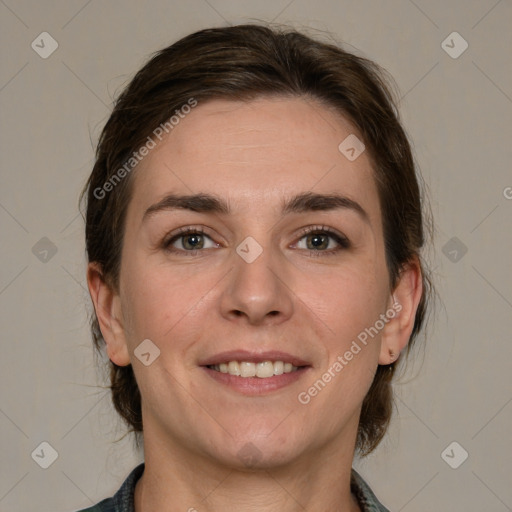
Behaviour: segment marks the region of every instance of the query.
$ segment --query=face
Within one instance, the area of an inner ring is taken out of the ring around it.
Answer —
[[[235,466],[245,464],[248,458],[262,466],[282,464],[355,439],[361,404],[370,386],[379,361],[383,327],[363,344],[361,332],[373,327],[392,304],[385,258],[380,207],[369,156],[364,152],[352,162],[337,147],[355,130],[347,121],[310,99],[259,99],[247,103],[216,100],[198,105],[139,165],[133,177],[133,194],[127,213],[118,295],[114,296],[113,309],[120,328],[111,346],[123,346],[113,357],[119,365],[131,362],[142,395],[144,430],[172,448]],[[142,350],[147,366],[135,354]]]

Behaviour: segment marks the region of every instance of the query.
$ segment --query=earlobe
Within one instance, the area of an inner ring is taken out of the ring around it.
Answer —
[[[87,280],[89,291],[103,337],[106,343],[107,352],[110,360],[119,366],[127,366],[130,362],[129,352],[126,342],[119,297],[105,281],[99,264],[93,262],[88,264],[87,273]]]
[[[379,364],[384,365],[388,365],[394,363],[408,343],[415,323],[416,313],[423,291],[421,267],[417,259],[417,257],[405,266],[400,274],[399,281],[391,297],[390,309],[394,310],[396,314],[392,317],[384,328],[381,340],[381,350],[379,358]]]

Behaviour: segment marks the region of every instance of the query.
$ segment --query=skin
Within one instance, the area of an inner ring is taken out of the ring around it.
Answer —
[[[390,290],[385,258],[380,207],[370,159],[365,151],[352,163],[338,149],[339,143],[356,130],[346,120],[312,100],[301,98],[264,98],[245,103],[215,100],[198,105],[139,165],[135,173],[133,195],[128,209],[118,291],[108,288],[96,263],[88,265],[88,284],[111,360],[120,365],[132,364],[142,396],[146,468],[135,490],[135,511],[250,511],[356,511],[360,509],[350,491],[350,473],[361,406],[379,364],[390,364],[408,343],[421,293],[421,275],[415,261],[406,267],[396,290]],[[198,364],[205,358],[234,348],[253,351],[282,350],[307,360],[312,367],[297,382],[264,396],[248,397],[214,381]],[[403,308],[308,404],[301,404],[296,397],[319,379],[365,328],[372,326],[396,299]],[[367,221],[351,208],[281,214],[282,201],[302,192],[338,193],[357,201],[367,214]],[[231,213],[201,213],[180,209],[158,211],[144,218],[144,212],[168,194],[193,194],[201,192],[216,195],[228,202]],[[170,253],[162,242],[180,227],[204,228],[203,247],[192,253],[185,251],[190,238],[175,239]],[[324,238],[325,244],[318,250],[301,228],[325,226],[349,238],[350,248],[343,248],[332,238]],[[144,339],[151,339],[161,354],[149,367],[142,364],[133,352]],[[250,235],[264,250],[256,260],[249,264],[235,252],[238,245]],[[256,454],[253,466],[249,468],[240,454],[249,449]]]

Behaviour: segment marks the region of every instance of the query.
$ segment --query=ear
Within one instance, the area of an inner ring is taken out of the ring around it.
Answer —
[[[417,258],[414,259],[407,263],[400,274],[398,283],[394,290],[388,306],[388,313],[386,315],[390,320],[385,326],[382,332],[381,343],[381,349],[379,359],[379,364],[383,365],[387,365],[391,364],[397,360],[401,352],[406,346],[409,341],[414,326],[416,313],[423,291],[422,277],[421,268]],[[391,314],[392,310],[396,313],[394,317]]]
[[[88,264],[87,275],[87,281],[90,295],[93,302],[96,314],[103,337],[106,343],[108,356],[110,360],[119,366],[127,366],[130,362],[130,358],[125,336],[119,295],[113,291],[109,285],[105,282],[100,265],[94,262]]]

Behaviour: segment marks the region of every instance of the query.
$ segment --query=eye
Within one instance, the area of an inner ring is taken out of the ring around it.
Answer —
[[[323,226],[314,226],[305,228],[300,239],[296,244],[296,248],[308,250],[311,254],[316,253],[315,256],[321,253],[327,253],[324,255],[331,255],[350,247],[350,243],[347,238],[330,229]]]
[[[170,237],[165,239],[162,245],[164,249],[170,252],[183,254],[190,253],[186,255],[194,255],[197,250],[217,247],[220,245],[216,243],[200,228],[185,227],[178,230],[178,233],[171,234]]]
[[[324,226],[311,226],[302,230],[301,237],[294,247],[309,251],[311,255],[317,256],[321,255],[332,255],[350,247],[350,243],[348,239],[342,235]],[[199,250],[219,247],[219,244],[215,242],[206,234],[202,228],[184,227],[169,235],[162,244],[163,249],[172,253],[178,253],[182,255],[194,256]]]

